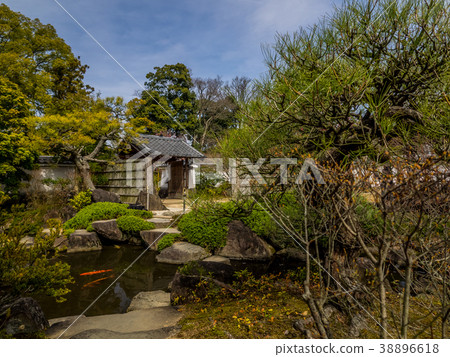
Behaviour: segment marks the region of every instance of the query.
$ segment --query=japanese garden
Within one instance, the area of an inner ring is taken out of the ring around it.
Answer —
[[[448,0],[347,0],[312,27],[301,27],[293,33],[278,33],[263,52],[266,70],[258,79],[235,75],[234,79],[202,78],[181,61],[152,65],[133,99],[104,96],[84,80],[89,68],[52,26],[0,4],[0,338],[215,338],[292,339],[389,338],[447,339],[450,333],[450,257],[449,224],[450,200],[450,22]]]

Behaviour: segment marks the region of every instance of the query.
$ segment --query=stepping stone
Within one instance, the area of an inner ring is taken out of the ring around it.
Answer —
[[[81,317],[66,331],[67,328],[77,317],[72,317],[49,320],[50,326],[46,333],[48,338],[57,338],[64,332],[61,338],[70,338],[75,336],[85,338],[94,338],[99,337],[98,332],[113,333],[109,338],[120,338],[121,335],[130,338],[134,337],[139,338],[151,337],[151,332],[155,332],[163,329],[166,331],[166,335],[156,335],[155,338],[161,338],[168,337],[170,331],[175,327],[183,314],[169,305],[164,307],[157,307],[146,310],[137,310],[122,314],[116,314],[86,317]]]
[[[183,264],[187,263],[191,261],[196,261],[201,260],[211,255],[207,250],[199,246],[190,243],[184,242],[176,242],[171,246],[164,249],[156,258],[157,263],[178,264]]]
[[[157,307],[170,306],[170,293],[165,292],[161,290],[155,291],[139,292],[132,300],[130,305],[127,310],[127,312],[138,310],[145,310]]]
[[[172,221],[172,220],[166,217],[165,218],[153,217],[153,218],[146,220],[149,222],[154,223],[156,229],[157,228],[164,228],[169,227]]]
[[[167,217],[172,217],[178,215],[183,215],[181,214],[186,213],[189,211],[188,207],[186,207],[186,211],[184,213],[183,210],[178,210],[170,211],[172,210],[158,211],[152,211],[154,215],[155,216],[169,218]]]

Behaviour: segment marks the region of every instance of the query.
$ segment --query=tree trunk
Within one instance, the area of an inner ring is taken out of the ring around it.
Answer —
[[[377,270],[379,283],[380,305],[380,339],[387,339],[387,317],[386,296],[386,291],[384,279],[385,279],[384,268],[384,263],[380,262]]]
[[[95,186],[92,181],[90,171],[90,167],[89,162],[82,157],[77,157],[75,160],[76,165],[81,175],[83,182],[84,187],[87,189],[91,190],[91,191],[95,189]]]
[[[311,268],[311,264],[309,250],[309,242],[307,242],[305,248],[307,253],[306,258],[306,275],[304,283],[304,291],[303,298],[307,303],[316,326],[319,332],[320,336],[324,339],[328,339],[328,335],[322,317],[320,313],[315,299],[312,295],[310,290]]]
[[[401,322],[401,338],[407,339],[407,332],[409,321],[410,293],[412,280],[412,259],[407,257],[407,263],[405,281],[405,286],[403,294],[403,302]]]

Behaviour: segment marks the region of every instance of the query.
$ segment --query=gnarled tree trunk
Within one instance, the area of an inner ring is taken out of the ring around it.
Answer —
[[[95,186],[91,178],[90,167],[89,162],[85,159],[82,157],[77,157],[75,160],[76,165],[81,175],[83,181],[83,185],[84,185],[86,189],[93,190],[95,189]]]

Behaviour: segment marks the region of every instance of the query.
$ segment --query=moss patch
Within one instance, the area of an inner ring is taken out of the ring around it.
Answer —
[[[293,324],[296,320],[309,317],[309,311],[308,306],[301,297],[301,287],[296,283],[276,275],[269,275],[256,279],[251,274],[244,271],[244,275],[232,286],[237,289],[237,293],[232,293],[224,289],[213,286],[206,281],[201,283],[198,289],[208,289],[207,297],[181,307],[185,317],[180,321],[181,329],[176,338],[301,338],[301,333],[293,329]]]

